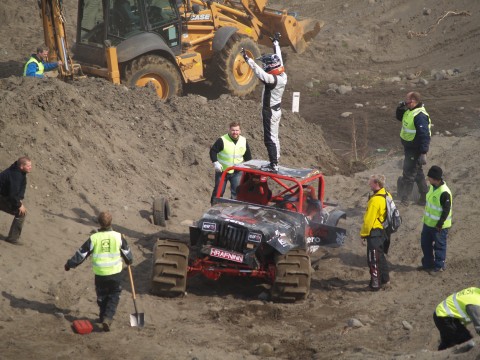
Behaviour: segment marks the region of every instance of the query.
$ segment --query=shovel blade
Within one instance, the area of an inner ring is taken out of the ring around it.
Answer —
[[[133,327],[144,327],[145,322],[144,321],[144,313],[137,313],[133,314],[130,314],[130,325]]]

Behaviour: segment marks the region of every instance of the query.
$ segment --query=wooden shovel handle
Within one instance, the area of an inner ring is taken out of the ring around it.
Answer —
[[[134,286],[132,273],[131,268],[130,264],[129,266],[128,264],[128,269],[130,281],[131,286],[132,294],[134,300],[136,299],[135,290]]]

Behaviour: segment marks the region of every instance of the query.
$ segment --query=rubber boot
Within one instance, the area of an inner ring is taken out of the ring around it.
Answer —
[[[14,219],[12,222],[10,229],[9,234],[6,240],[6,241],[11,243],[14,244],[18,244],[19,240],[22,230],[25,219],[25,216],[21,217],[14,217]]]

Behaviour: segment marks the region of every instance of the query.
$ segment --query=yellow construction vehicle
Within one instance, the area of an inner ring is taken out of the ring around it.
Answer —
[[[259,44],[271,44],[269,39],[276,31],[281,33],[281,46],[291,46],[297,53],[305,50],[307,40],[320,32],[322,22],[309,20],[298,21],[295,14],[267,8],[267,0],[211,1],[189,0],[78,0],[77,38],[72,50],[75,63],[71,59],[65,33],[62,0],[39,0],[44,27],[45,42],[53,56],[50,60],[60,59],[64,64],[60,70],[60,75],[65,78],[74,77],[77,72],[106,78],[115,83],[123,83],[128,86],[144,86],[150,83],[154,85],[158,95],[163,99],[181,94],[183,84],[207,80],[235,95],[243,96],[252,92],[257,84],[257,79],[240,54],[242,47],[252,59],[260,56]]]

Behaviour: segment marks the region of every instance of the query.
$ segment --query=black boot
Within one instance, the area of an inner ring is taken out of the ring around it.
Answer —
[[[9,234],[6,240],[6,241],[11,243],[13,244],[17,244],[19,243],[19,239],[22,231],[24,220],[25,222],[25,216],[21,217],[14,217],[14,219],[12,222],[10,229]]]

